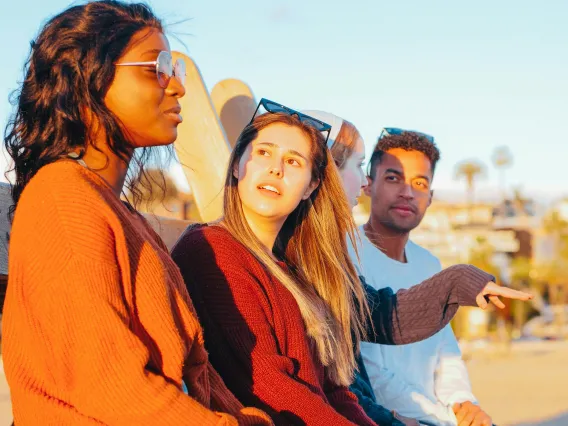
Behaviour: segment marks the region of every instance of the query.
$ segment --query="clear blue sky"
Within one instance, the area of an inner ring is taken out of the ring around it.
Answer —
[[[396,126],[424,131],[436,136],[442,155],[435,184],[442,191],[462,189],[463,183],[453,181],[454,164],[463,159],[476,158],[488,164],[487,178],[479,184],[480,192],[487,193],[498,184],[497,174],[491,166],[491,153],[497,145],[508,145],[514,154],[515,164],[508,172],[508,183],[521,186],[531,194],[560,196],[568,193],[564,171],[568,157],[568,25],[568,1],[482,0],[471,2],[410,0],[406,1],[243,0],[239,1],[193,0],[176,1],[155,0],[148,2],[167,23],[189,18],[183,25],[170,27],[174,32],[192,34],[181,36],[199,67],[209,88],[222,79],[230,77],[242,79],[251,86],[257,99],[264,96],[293,107],[328,110],[349,119],[359,128],[370,151],[382,126]],[[0,69],[0,122],[4,125],[11,108],[6,100],[22,77],[22,66],[29,49],[29,43],[45,20],[70,4],[67,0],[21,0],[2,2],[0,32],[3,60]],[[181,44],[170,36],[172,48],[184,50]]]

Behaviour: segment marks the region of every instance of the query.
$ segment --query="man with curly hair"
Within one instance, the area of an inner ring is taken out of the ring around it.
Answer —
[[[371,199],[371,214],[368,222],[361,227],[362,245],[359,253],[364,270],[360,271],[366,278],[368,284],[378,289],[389,286],[395,291],[408,288],[441,271],[440,261],[430,252],[409,240],[409,233],[418,226],[431,203],[433,194],[432,185],[435,168],[440,156],[433,137],[422,133],[392,128],[383,129],[369,163],[368,182],[365,192]],[[422,424],[432,425],[491,426],[491,418],[480,409],[472,392],[468,374],[452,329],[450,325],[424,341],[402,346],[390,346],[367,343],[361,345],[362,356],[378,403],[406,418],[417,419]]]

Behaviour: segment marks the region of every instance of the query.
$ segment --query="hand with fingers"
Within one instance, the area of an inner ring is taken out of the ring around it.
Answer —
[[[506,306],[500,299],[500,297],[519,300],[523,301],[527,301],[533,298],[533,295],[506,287],[500,286],[493,282],[489,282],[477,296],[476,301],[480,308],[486,309],[490,302],[498,308],[502,309]]]
[[[492,420],[490,416],[486,413],[477,405],[467,400],[466,402],[454,404],[452,408],[457,418],[458,426],[492,426]]]

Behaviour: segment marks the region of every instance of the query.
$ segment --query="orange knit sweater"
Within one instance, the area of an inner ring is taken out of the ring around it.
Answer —
[[[12,229],[9,256],[9,283],[4,308],[2,353],[6,376],[10,386],[15,425],[210,425],[271,424],[263,411],[243,407],[228,390],[209,362],[203,343],[202,330],[179,271],[159,238],[141,216],[129,210],[98,175],[74,162],[65,160],[43,167],[26,187],[18,204]],[[189,395],[182,392],[182,379],[186,383]]]

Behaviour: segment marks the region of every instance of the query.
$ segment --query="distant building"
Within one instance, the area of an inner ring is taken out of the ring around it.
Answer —
[[[520,245],[515,232],[509,229],[495,229],[493,225],[493,206],[489,204],[477,204],[472,206],[462,203],[451,203],[434,200],[423,220],[419,227],[412,234],[412,240],[431,251],[439,257],[444,267],[459,263],[467,263],[472,249],[477,246],[480,236],[494,248],[497,258],[501,255],[508,255],[518,251]],[[502,263],[498,258],[495,263]]]

